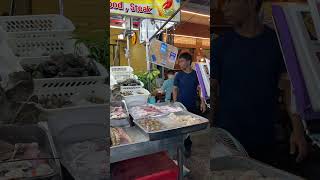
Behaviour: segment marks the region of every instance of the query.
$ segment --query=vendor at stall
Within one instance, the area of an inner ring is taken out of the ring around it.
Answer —
[[[225,20],[233,26],[233,31],[226,33],[213,42],[211,68],[211,83],[214,96],[220,94],[214,97],[214,101],[213,108],[216,110],[213,122],[215,126],[225,129],[231,133],[243,145],[251,157],[276,166],[279,160],[289,156],[289,152],[295,155],[296,160],[300,161],[304,159],[307,153],[307,144],[304,136],[303,127],[301,121],[297,115],[291,115],[292,125],[292,131],[286,154],[281,154],[276,145],[274,123],[277,118],[277,111],[278,85],[281,72],[285,72],[285,68],[276,33],[270,28],[262,24],[259,14],[263,0],[229,0],[225,2],[224,12]]]
[[[195,114],[199,114],[199,107],[197,107],[198,91],[200,91],[199,84],[196,72],[193,70],[191,66],[192,62],[192,55],[188,53],[182,53],[179,57],[179,65],[182,71],[178,72],[175,77],[174,79],[173,100],[175,102],[177,101],[181,103],[186,107],[188,111],[193,113]],[[185,149],[185,154],[188,158],[191,154],[191,150],[192,142],[190,138],[190,136],[188,136],[184,143]],[[201,98],[201,102],[200,109],[201,113],[206,111],[206,106],[204,98]]]
[[[163,85],[162,85],[161,89],[165,94],[165,102],[171,102],[172,96],[173,87],[175,74],[174,71],[170,70],[167,73],[167,75],[168,79],[164,81]]]

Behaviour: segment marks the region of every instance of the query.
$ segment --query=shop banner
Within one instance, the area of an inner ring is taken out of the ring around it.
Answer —
[[[118,14],[146,18],[155,19],[166,20],[170,18],[174,13],[174,12],[178,10],[180,6],[180,0],[110,0],[110,13],[113,14]],[[171,20],[174,21],[179,22],[180,20],[180,12]]]
[[[174,69],[178,53],[178,48],[176,48],[176,47],[158,40],[154,39],[150,42],[150,47],[149,53],[150,51],[149,57],[149,61],[154,64],[165,67],[170,69]]]

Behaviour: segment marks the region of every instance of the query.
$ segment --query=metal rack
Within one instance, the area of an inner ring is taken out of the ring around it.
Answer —
[[[124,131],[133,139],[133,143],[116,146],[110,148],[110,163],[112,163],[134,158],[156,153],[163,151],[168,151],[171,157],[174,157],[176,151],[178,165],[179,169],[179,180],[183,180],[183,166],[184,158],[183,153],[185,134],[184,132],[180,132],[174,133],[169,136],[162,136],[164,137],[159,136],[159,138],[155,139],[150,138],[150,134],[143,131],[142,128],[136,125],[132,127],[124,128]],[[181,107],[185,110],[184,106],[178,102],[177,105]],[[168,103],[160,103],[159,106],[164,105]],[[200,130],[195,130],[198,131]]]

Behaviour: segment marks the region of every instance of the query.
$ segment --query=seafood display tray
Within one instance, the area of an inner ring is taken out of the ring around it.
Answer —
[[[261,175],[269,177],[274,177],[278,178],[282,180],[304,180],[301,178],[283,171],[264,164],[252,159],[246,157],[234,156],[228,156],[226,157],[222,157],[216,158],[211,160],[210,165],[211,172],[212,171],[235,170],[241,170],[245,171],[254,170],[260,173]]]
[[[148,135],[149,139],[152,140],[157,140],[171,137],[180,135],[187,134],[193,132],[202,130],[207,128],[209,122],[207,119],[189,112],[185,111],[181,111],[181,112],[172,113],[178,116],[181,115],[189,115],[201,121],[202,122],[197,124],[186,126],[182,126],[174,128],[172,128],[162,129],[158,131],[154,131],[150,132],[140,125],[139,121],[143,119],[134,119],[133,121],[141,130],[143,132]],[[169,124],[168,120],[166,120],[166,116],[158,116],[160,117],[152,118],[157,120],[164,125]]]
[[[117,118],[111,119],[111,116],[110,119],[110,125],[113,126],[113,125],[116,126],[118,125],[121,126],[121,124],[126,124],[130,122],[128,120],[130,116],[129,115],[128,109],[126,104],[124,100],[121,101],[111,101],[110,104],[110,108],[111,106],[114,107],[119,107],[121,106],[126,112],[127,117],[125,118]]]
[[[51,174],[45,176],[30,178],[27,179],[60,179],[62,176],[60,164],[60,161],[56,158],[58,158],[56,150],[51,136],[48,131],[41,127],[37,125],[27,125],[23,126],[7,125],[1,125],[0,128],[0,134],[1,140],[3,140],[13,144],[18,143],[29,143],[36,142],[38,143],[40,148],[45,151],[45,153],[49,154],[51,159],[48,162],[50,166],[53,170],[54,172]]]
[[[183,143],[183,136],[181,135],[170,138],[158,140],[156,141],[150,141],[149,137],[144,133],[142,132],[140,128],[139,128],[135,126],[134,127],[124,128],[123,129],[128,135],[131,139],[133,143],[127,144],[123,144],[116,146],[111,146],[110,149],[110,163],[113,163],[125,160],[142,156],[149,154],[151,154],[162,151],[167,150],[174,153],[178,145],[182,145]]]
[[[110,127],[130,127],[130,123],[128,119],[121,119],[117,120],[110,120]]]
[[[171,103],[167,102],[163,102],[161,103],[157,103],[153,105],[156,106],[164,106],[169,105],[175,107],[179,107],[183,109],[185,111],[187,111],[184,105],[178,102]],[[129,109],[129,112],[132,117],[132,118],[137,120],[142,118],[144,118],[137,115]],[[170,113],[166,113],[162,114],[158,114],[158,115],[163,116],[168,114]],[[152,117],[151,115],[150,117]]]

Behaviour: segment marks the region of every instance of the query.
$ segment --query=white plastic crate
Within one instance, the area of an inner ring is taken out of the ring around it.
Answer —
[[[12,51],[14,55],[21,58],[44,57],[51,56],[49,55],[60,53],[68,54],[69,53],[77,54],[81,56],[86,56],[90,53],[89,52],[87,48],[84,44],[80,44],[76,45],[76,40],[62,37],[57,37],[59,38],[34,38],[12,39],[8,39],[7,42],[9,47]]]
[[[120,86],[120,92],[129,92],[134,93],[143,89],[143,87],[141,86]]]
[[[133,71],[132,67],[128,66],[113,66],[111,67],[110,68],[110,74],[113,75],[114,79],[118,82],[123,81],[127,79],[135,77],[133,75]]]
[[[77,77],[72,77],[54,78],[34,79],[34,91],[37,93],[45,92],[46,93],[53,93],[58,92],[62,89],[70,89],[75,92],[80,91],[84,88],[89,88],[103,86],[105,82],[105,80],[108,75],[105,68],[99,63],[98,63],[94,61],[100,73],[100,76]],[[21,59],[20,64],[23,65],[27,64],[29,65],[33,65],[31,64],[37,65],[45,61],[49,60],[49,56],[44,58],[31,58]]]
[[[70,36],[75,29],[75,28],[71,21],[65,17],[60,15],[51,14],[47,15],[35,15],[13,16],[6,16],[0,17],[0,33],[4,34],[9,38],[30,38],[49,37],[54,38],[60,36]]]
[[[133,94],[134,95],[127,96],[123,96],[124,99],[128,107],[129,108],[135,106],[147,104],[149,96],[150,96],[150,92],[147,90],[143,88],[139,90],[131,90]],[[138,94],[138,92],[144,93],[142,94]]]
[[[132,92],[141,91],[139,90],[143,89],[144,85],[143,82],[142,82],[138,80],[140,83],[140,85],[136,86],[120,86],[120,92]]]
[[[118,74],[127,73],[131,73],[133,72],[133,68],[129,66],[114,66],[110,67],[110,72],[113,74]]]
[[[72,88],[65,88],[57,89],[56,92],[45,92],[45,91],[34,93],[39,97],[56,95],[59,96],[71,96],[69,95],[78,96],[75,98],[85,98],[91,95],[104,99],[106,103],[102,104],[92,104],[80,105],[69,107],[60,108],[52,109],[46,109],[39,105],[39,108],[43,111],[42,118],[48,121],[48,126],[51,132],[55,139],[57,139],[70,142],[71,141],[75,142],[83,138],[87,138],[105,137],[106,128],[109,123],[108,118],[109,120],[108,107],[109,109],[108,91],[109,87],[106,85],[102,87],[101,86],[83,87],[81,91],[77,91]],[[88,133],[78,134],[85,129],[90,129],[91,127],[96,128],[105,128],[105,130],[93,133],[91,133],[89,137]],[[68,139],[64,138],[68,133]]]

